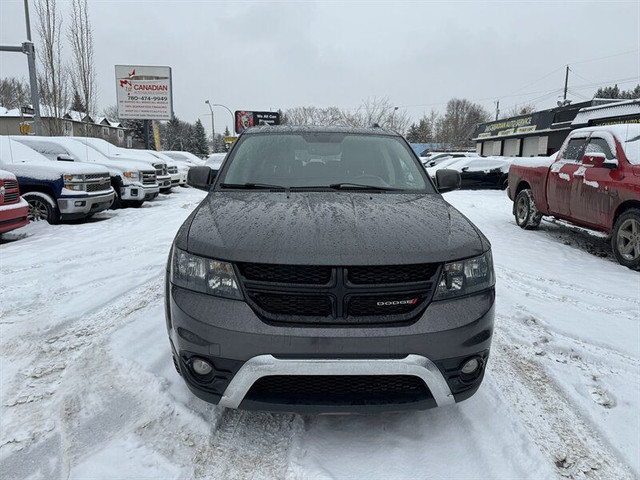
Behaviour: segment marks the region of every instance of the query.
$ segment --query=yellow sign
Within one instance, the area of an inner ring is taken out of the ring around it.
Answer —
[[[19,130],[20,134],[27,135],[31,134],[30,133],[31,123],[33,122],[21,122],[19,125]]]
[[[156,151],[161,151],[162,149],[159,128],[157,123],[154,119],[154,121],[152,121],[153,134],[154,138],[155,148]]]
[[[224,138],[225,145],[226,144],[234,143],[237,139],[239,137],[235,136],[228,136]]]

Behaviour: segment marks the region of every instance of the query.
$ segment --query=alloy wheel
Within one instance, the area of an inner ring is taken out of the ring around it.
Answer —
[[[640,257],[640,222],[633,218],[628,218],[619,227],[617,235],[617,247],[618,251],[623,258],[628,261],[633,261]]]
[[[44,220],[44,221],[48,220],[49,214],[49,209],[46,203],[39,199],[30,199],[28,203],[29,203],[28,212],[28,219],[33,222]]]

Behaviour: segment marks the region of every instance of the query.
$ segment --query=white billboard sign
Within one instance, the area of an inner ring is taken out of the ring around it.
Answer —
[[[120,119],[163,120],[172,120],[172,100],[171,67],[145,66],[115,65],[118,115]]]

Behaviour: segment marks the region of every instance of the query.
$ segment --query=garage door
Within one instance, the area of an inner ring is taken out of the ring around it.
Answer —
[[[523,143],[522,156],[525,157],[537,156],[539,149],[539,137],[525,137]]]
[[[519,139],[508,139],[504,141],[503,156],[518,156],[519,152]]]

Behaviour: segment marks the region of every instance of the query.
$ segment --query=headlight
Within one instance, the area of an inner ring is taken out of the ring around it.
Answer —
[[[139,178],[139,173],[136,171],[125,171],[124,174],[125,177],[131,179],[135,179]]]
[[[72,183],[76,183],[83,182],[84,180],[84,176],[82,175],[64,175],[64,179],[65,183],[69,182]]]
[[[456,262],[448,263],[444,266],[434,298],[434,300],[440,300],[469,294],[490,288],[495,284],[495,279],[491,251],[487,251],[486,253],[480,256]]]
[[[64,186],[65,189],[76,191],[84,191],[84,184],[80,183],[65,183]]]
[[[234,271],[233,266],[229,263],[192,255],[177,248],[173,248],[170,279],[173,284],[191,290],[217,296],[234,299],[242,299],[242,297]]]

